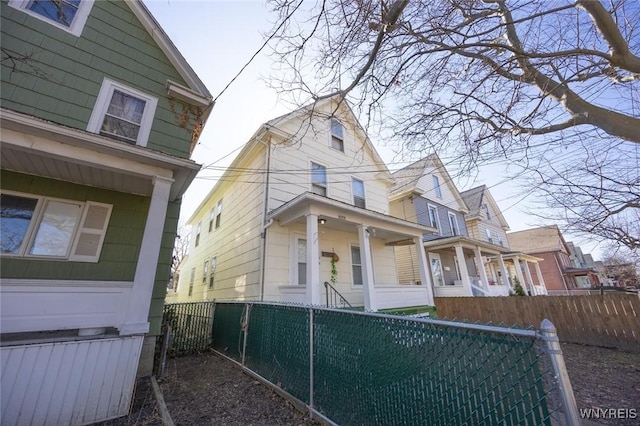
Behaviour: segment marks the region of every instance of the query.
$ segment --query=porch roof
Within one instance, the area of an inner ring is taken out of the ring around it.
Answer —
[[[530,262],[535,263],[537,263],[542,261],[545,259],[538,257],[520,252],[509,252],[507,253],[503,253],[503,257],[506,259],[511,259],[516,258]]]
[[[424,242],[424,247],[433,250],[452,248],[457,245],[461,245],[465,248],[472,249],[479,246],[484,251],[493,254],[504,254],[509,252],[508,248],[491,244],[485,241],[477,240],[464,236],[454,236],[452,237],[446,237],[435,240],[427,241]]]
[[[384,240],[387,245],[396,245],[413,244],[413,237],[421,237],[426,233],[435,233],[436,229],[431,227],[419,224],[374,211],[353,206],[347,203],[329,198],[309,192],[305,192],[279,207],[269,212],[266,219],[278,220],[281,226],[286,226],[293,223],[304,223],[308,214],[316,214],[319,220],[324,219],[324,227],[345,232],[357,232],[356,226],[362,225],[367,227],[373,234],[377,238]]]

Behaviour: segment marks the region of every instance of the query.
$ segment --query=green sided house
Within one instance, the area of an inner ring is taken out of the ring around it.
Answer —
[[[155,340],[159,330],[182,195],[200,168],[189,158],[212,106],[210,93],[140,1],[46,0],[11,0],[1,2],[2,47],[0,116],[1,134],[0,238],[1,424],[87,424],[128,414],[136,374],[150,373]]]

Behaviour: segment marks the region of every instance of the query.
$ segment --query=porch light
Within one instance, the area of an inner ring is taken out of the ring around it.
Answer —
[[[318,219],[318,223],[321,225],[324,225],[326,223],[326,219],[322,218]]]

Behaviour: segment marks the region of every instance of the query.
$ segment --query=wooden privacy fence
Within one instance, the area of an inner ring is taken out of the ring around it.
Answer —
[[[558,335],[561,342],[586,344],[594,346],[609,347],[640,353],[640,299],[638,295],[605,294],[603,295],[564,296],[510,297],[471,297],[435,298],[438,317],[463,321],[511,325],[523,327],[537,327],[544,318],[548,319],[556,326]]]

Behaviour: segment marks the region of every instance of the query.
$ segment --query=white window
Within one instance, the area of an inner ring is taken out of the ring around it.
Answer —
[[[313,162],[311,162],[312,186],[312,192],[319,195],[327,196],[327,188],[326,167]]]
[[[487,204],[483,204],[483,209],[485,213],[487,220],[491,220],[492,219],[489,208]]]
[[[448,215],[450,225],[451,229],[451,234],[454,236],[460,235],[456,216],[454,213],[449,212]]]
[[[296,244],[296,276],[297,280],[294,284],[302,285],[306,285],[307,265],[306,259],[307,243],[305,239],[298,238]]]
[[[487,240],[489,243],[493,243],[493,240],[491,230],[487,228],[486,230]]]
[[[331,147],[344,153],[344,133],[342,124],[336,119],[331,119]]]
[[[210,267],[211,269],[209,279],[209,289],[213,289],[214,288],[216,265],[217,267],[217,259],[214,255],[211,259],[211,263]]]
[[[435,195],[439,198],[442,198],[442,193],[438,176],[433,175],[432,177],[434,190]]]
[[[77,36],[81,34],[94,2],[94,0],[9,0],[9,5],[26,13],[38,19],[46,22]]]
[[[214,208],[212,208],[210,212],[209,219],[209,221],[208,232],[212,232],[213,229],[214,219],[216,215],[216,209]]]
[[[216,208],[215,228],[217,229],[220,227],[221,223],[221,216],[223,204],[223,200],[222,199],[218,201]]]
[[[459,261],[457,256],[454,256],[454,261],[456,272],[456,280],[461,280],[462,278]]]
[[[205,283],[206,283],[208,276],[208,271],[209,263],[208,259],[204,261],[203,274],[202,282]]]
[[[189,283],[188,296],[192,296],[194,283],[196,268],[192,268],[191,270],[190,279]]]
[[[361,208],[366,208],[365,195],[364,182],[356,178],[352,178],[352,185],[354,205]]]
[[[0,229],[1,251],[3,255],[65,259],[84,262],[98,262],[111,212],[113,206],[101,203],[54,199],[53,198],[7,192],[0,195]]]
[[[195,237],[195,247],[199,247],[198,246],[200,242],[201,228],[201,222],[199,222],[196,228]]]
[[[351,246],[351,255],[352,271],[353,285],[363,285],[362,265],[360,248],[356,246]]]
[[[430,226],[439,230],[440,229],[438,217],[437,208],[436,207],[432,205],[428,205],[429,223]]]
[[[148,140],[157,104],[157,99],[134,89],[130,88],[104,77],[102,85],[87,127],[88,131],[97,133],[129,143],[143,146],[147,145]]]

